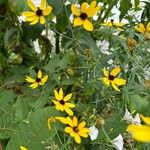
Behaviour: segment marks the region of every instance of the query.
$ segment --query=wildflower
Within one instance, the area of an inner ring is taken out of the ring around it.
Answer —
[[[64,111],[68,114],[71,115],[73,115],[73,111],[69,108],[73,108],[76,106],[72,103],[68,103],[68,102],[71,98],[72,97],[72,93],[69,94],[65,96],[64,95],[62,88],[60,88],[58,93],[55,89],[54,91],[55,99],[57,100],[52,100],[53,102],[56,106],[55,107],[57,110]]]
[[[117,91],[120,91],[118,87],[118,86],[125,85],[126,84],[126,80],[121,78],[116,78],[116,75],[122,70],[118,67],[116,67],[109,73],[106,69],[105,67],[103,70],[103,72],[105,77],[102,78],[103,82],[107,85],[110,85],[111,84],[113,88]]]
[[[46,5],[46,0],[41,0],[41,4],[40,7],[36,7],[32,1],[33,0],[27,0],[27,2],[32,11],[27,11],[22,13],[22,15],[26,17],[26,18],[25,20],[31,23],[30,24],[30,25],[34,25],[34,24],[38,23],[39,20],[40,24],[44,24],[46,21],[44,17],[45,16],[49,15],[51,13],[52,9],[52,7],[50,6],[46,6],[47,4]]]
[[[127,127],[127,131],[131,133],[133,138],[134,139],[140,142],[150,142],[150,117],[146,117],[142,115],[140,115],[140,116],[143,121],[143,123],[144,121],[146,125],[140,125],[142,124],[138,125],[132,124]]]
[[[114,20],[112,18],[110,22],[105,22],[100,24],[103,26],[114,27],[121,27],[125,24],[124,23],[118,22],[114,22]]]
[[[117,150],[123,150],[123,144],[124,144],[122,135],[120,133],[116,138],[112,140],[112,141],[115,146]]]
[[[89,129],[84,126],[86,126],[86,122],[84,121],[83,121],[79,123],[77,118],[75,115],[72,119],[69,117],[65,118],[61,117],[56,117],[56,119],[57,119],[64,124],[68,125],[67,126],[64,130],[66,133],[70,134],[70,136],[74,138],[76,142],[80,144],[81,142],[81,137],[83,137],[87,138],[88,136],[89,131],[90,131]]]
[[[86,2],[82,3],[81,7],[79,9],[76,5],[72,4],[71,6],[71,10],[73,14],[74,15],[78,17],[73,20],[73,25],[74,27],[83,25],[84,28],[89,31],[93,31],[93,25],[91,21],[90,22],[90,18],[91,18],[100,10],[100,6],[96,6],[97,2],[96,1],[92,1],[90,5],[87,3]]]
[[[140,23],[138,26],[137,28],[136,26],[136,30],[141,33],[146,33],[150,32],[150,21],[145,28],[144,24]]]
[[[28,150],[26,147],[20,146],[20,150]]]
[[[41,85],[44,85],[48,79],[48,75],[46,75],[43,77],[41,70],[39,70],[37,76],[37,77],[38,78],[34,79],[28,76],[27,75],[25,80],[30,83],[32,84],[28,87],[31,87],[31,89],[34,89]]]
[[[92,141],[97,139],[98,135],[99,132],[97,128],[93,125],[94,126],[92,126],[88,129],[90,130],[89,133],[90,138]]]

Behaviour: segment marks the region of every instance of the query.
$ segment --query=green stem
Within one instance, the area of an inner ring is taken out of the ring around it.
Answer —
[[[56,34],[56,44],[55,42],[56,46],[55,44],[56,50],[56,54],[59,54],[60,50],[59,41],[60,36],[57,32]]]

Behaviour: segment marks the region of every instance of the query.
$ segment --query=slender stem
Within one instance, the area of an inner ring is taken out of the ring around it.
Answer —
[[[56,34],[56,44],[55,42],[56,46],[55,44],[56,50],[56,54],[59,54],[60,50],[59,41],[60,36],[57,32]]]

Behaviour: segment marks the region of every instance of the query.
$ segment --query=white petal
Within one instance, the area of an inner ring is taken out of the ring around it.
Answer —
[[[112,141],[116,148],[116,150],[123,150],[123,144],[124,144],[122,135],[120,134],[113,140]]]
[[[133,117],[132,123],[137,124],[141,124],[140,116],[138,112],[134,118]]]
[[[89,128],[90,131],[89,134],[91,140],[96,140],[98,136],[99,131],[98,130],[94,125],[90,127]]]
[[[133,118],[131,114],[128,110],[129,109],[126,109],[125,114],[123,118],[123,120],[131,122],[133,121]]]

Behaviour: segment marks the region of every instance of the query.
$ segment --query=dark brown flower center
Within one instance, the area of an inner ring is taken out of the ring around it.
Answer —
[[[84,20],[88,17],[86,13],[81,13],[80,17],[83,21]]]
[[[76,132],[78,132],[79,131],[77,127],[73,127],[73,131]]]
[[[41,80],[42,79],[38,78],[37,77],[36,82],[40,83],[38,82],[41,82]]]
[[[36,12],[36,15],[40,17],[41,16],[43,15],[43,12],[39,7]]]
[[[114,19],[111,19],[112,24],[114,21]]]
[[[60,103],[62,105],[66,104],[65,103],[64,100],[61,100]]]
[[[109,80],[114,80],[115,77],[112,75],[110,75],[108,76]]]

